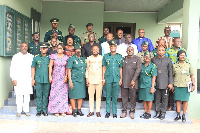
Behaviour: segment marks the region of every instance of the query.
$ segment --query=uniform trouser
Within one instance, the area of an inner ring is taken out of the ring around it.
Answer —
[[[16,95],[16,99],[17,109],[17,113],[21,113],[22,111],[27,112],[29,112],[29,106],[30,98],[30,94],[27,94],[23,95]]]
[[[122,102],[122,112],[125,113],[127,112],[128,100],[130,96],[130,112],[135,112],[136,100],[136,91],[138,91],[134,88],[121,88]]]
[[[102,83],[98,84],[90,84],[88,88],[89,100],[90,112],[94,112],[94,99],[95,89],[96,91],[96,112],[100,112],[101,101],[102,89]]]
[[[166,89],[156,89],[155,96],[156,103],[155,101],[156,108],[156,112],[161,112],[161,114],[165,114],[166,112],[167,107],[168,103],[168,90]]]
[[[168,107],[174,107],[174,101],[173,97],[174,93],[171,91],[169,91],[168,103]]]
[[[39,83],[37,82],[35,87],[36,91],[36,96],[37,96],[36,100],[37,106],[37,112],[41,111],[46,112],[47,112],[48,101],[49,97],[50,87],[50,83]]]
[[[106,82],[106,112],[109,113],[110,113],[111,105],[111,96],[112,98],[112,110],[113,114],[117,114],[117,102],[118,96],[119,86],[119,82],[112,82],[110,83]]]
[[[103,97],[106,97],[106,88],[107,87],[103,86]]]
[[[121,93],[122,87],[119,87],[118,98],[122,98],[122,91]]]

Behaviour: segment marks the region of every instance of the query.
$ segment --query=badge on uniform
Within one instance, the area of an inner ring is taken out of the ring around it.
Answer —
[[[78,64],[78,62],[79,61],[75,60],[76,64]]]
[[[183,69],[182,72],[182,74],[186,74],[187,73],[186,70]]]

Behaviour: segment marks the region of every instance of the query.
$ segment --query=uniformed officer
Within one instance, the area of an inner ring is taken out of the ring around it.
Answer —
[[[103,32],[103,36],[102,37],[98,39],[99,43],[100,44],[107,41],[107,38],[106,37],[109,32],[109,29],[108,28],[104,28]]]
[[[120,86],[122,85],[122,70],[123,64],[122,55],[116,53],[117,45],[114,40],[111,40],[109,44],[110,44],[110,50],[111,52],[104,55],[102,63],[103,67],[103,73],[102,82],[106,87],[106,113],[105,118],[109,118],[110,114],[111,102],[111,96],[112,98],[112,106],[113,118],[117,118],[117,102],[119,87]]]
[[[142,118],[147,119],[151,118],[151,114],[150,113],[152,106],[152,102],[154,99],[155,86],[155,82],[157,74],[157,70],[156,65],[151,62],[151,53],[148,51],[147,50],[144,54],[144,63],[142,65],[142,70],[140,74],[139,83],[139,100],[143,100],[143,104],[145,111],[145,113],[139,117]]]
[[[83,46],[83,44],[89,43],[88,34],[90,33],[94,33],[95,37],[95,42],[98,43],[98,39],[97,41],[98,37],[97,34],[92,31],[93,29],[93,24],[92,23],[88,23],[86,26],[87,30],[87,32],[83,33],[82,37],[81,38],[81,46]]]
[[[81,44],[81,40],[79,36],[75,35],[74,36],[75,30],[75,29],[74,25],[70,24],[68,28],[69,35],[73,36],[74,38],[74,39],[73,43],[74,41],[73,46],[78,45],[80,48]],[[66,41],[67,36],[65,36],[64,38],[63,36],[63,41],[64,45],[67,45],[67,39]]]
[[[35,86],[36,90],[36,94],[37,98],[36,100],[37,104],[37,112],[36,116],[41,116],[41,112],[44,116],[48,116],[47,111],[48,100],[50,87],[49,78],[48,68],[49,66],[49,56],[47,55],[48,47],[48,43],[42,43],[40,47],[41,53],[41,54],[35,56],[32,63],[32,85]]]
[[[40,44],[39,39],[40,41],[40,36],[39,32],[36,32],[32,34],[33,41],[28,43],[28,53],[32,54],[33,55],[41,54],[40,53]]]
[[[147,41],[143,41],[142,44],[142,51],[137,54],[138,57],[140,57],[142,63],[144,63],[144,54],[147,50],[148,52],[148,42]],[[151,53],[150,51],[151,57],[153,57],[152,51]]]
[[[61,41],[62,41],[62,32],[59,30],[57,30],[57,27],[59,19],[55,18],[51,18],[53,19],[50,19],[50,21],[52,24],[51,23],[52,27],[52,30],[47,31],[44,38],[44,42],[46,42],[50,41],[53,36],[51,35],[53,35],[53,31],[56,30],[58,33],[58,40]]]

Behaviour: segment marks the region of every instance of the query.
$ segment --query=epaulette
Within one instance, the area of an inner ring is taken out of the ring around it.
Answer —
[[[153,62],[152,64],[157,68],[157,67]]]
[[[36,57],[40,55],[38,54],[36,55],[34,56]]]
[[[117,54],[123,56],[119,53],[115,53]]]

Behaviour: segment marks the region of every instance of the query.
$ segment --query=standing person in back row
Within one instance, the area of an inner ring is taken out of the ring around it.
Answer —
[[[165,50],[164,46],[160,45],[157,50],[158,56],[156,56],[153,58],[152,59],[152,63],[153,63],[157,66],[157,70],[156,87],[155,97],[156,103],[156,114],[154,117],[154,118],[158,118],[161,120],[165,119],[166,109],[167,109],[168,99],[169,91],[173,89],[173,79],[172,66],[171,59],[168,58],[164,56],[165,52]]]
[[[32,94],[33,93],[31,81],[31,66],[33,58],[33,55],[28,53],[27,50],[28,50],[28,46],[26,42],[22,42],[20,47],[21,51],[13,56],[11,63],[10,70],[10,76],[12,80],[16,96],[17,112],[17,117],[20,117],[23,110],[26,116],[30,116],[29,111],[30,94]]]

